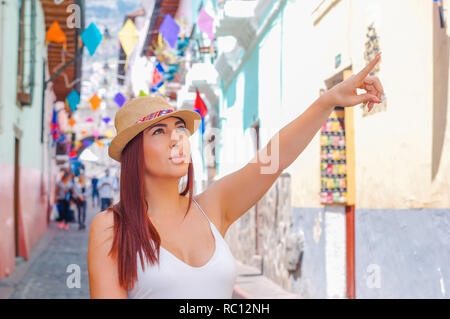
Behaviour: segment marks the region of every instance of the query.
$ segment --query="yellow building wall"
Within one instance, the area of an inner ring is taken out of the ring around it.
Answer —
[[[302,44],[302,49],[295,51],[296,56],[284,49],[282,66],[285,80],[283,84],[283,109],[289,109],[283,116],[287,122],[302,113],[319,95],[319,90],[326,87],[324,81],[351,65],[355,73],[360,71],[366,64],[364,56],[367,28],[373,21],[379,38],[380,49],[383,53],[378,75],[383,84],[387,96],[386,109],[378,112],[374,109],[369,116],[364,116],[360,106],[354,106],[356,207],[377,209],[434,207],[445,208],[450,207],[450,166],[449,162],[450,142],[448,100],[448,36],[439,36],[437,42],[432,35],[442,31],[432,27],[439,25],[435,15],[434,4],[430,1],[412,0],[337,1],[315,26],[311,4],[288,4],[284,14],[284,24],[283,43],[287,49],[294,42]],[[285,170],[292,175],[292,207],[320,207],[320,149],[319,132],[296,161]],[[342,54],[340,67],[335,68],[335,56]],[[296,24],[297,29],[288,28]]]

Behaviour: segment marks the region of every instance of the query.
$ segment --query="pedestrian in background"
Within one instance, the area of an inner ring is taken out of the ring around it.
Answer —
[[[77,208],[78,212],[78,216],[79,230],[81,230],[85,228],[86,213],[87,200],[88,196],[88,189],[85,180],[85,176],[80,174],[77,179],[74,189],[76,194],[75,195],[75,201]]]
[[[69,221],[69,208],[71,197],[71,193],[73,193],[73,189],[74,185],[71,179],[71,175],[68,171],[64,171],[63,175],[61,180],[57,182],[56,187],[56,202],[59,208],[60,216],[60,221],[57,227],[61,229],[63,228],[67,230],[69,229],[68,223]]]
[[[92,191],[92,205],[93,207],[97,207],[100,206],[100,198],[98,188],[98,179],[95,174],[91,179]],[[95,202],[95,197],[97,200],[96,204]]]
[[[112,201],[114,196],[114,192],[118,189],[117,180],[114,176],[110,175],[110,173],[109,169],[105,169],[105,176],[101,177],[98,183],[98,186],[101,203],[101,209],[102,211],[112,205]]]

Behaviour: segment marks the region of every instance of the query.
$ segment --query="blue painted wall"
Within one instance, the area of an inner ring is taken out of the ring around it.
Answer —
[[[360,299],[369,298],[450,298],[450,210],[444,209],[377,210],[369,209],[355,209],[355,276],[356,298]],[[300,275],[297,279],[291,278],[291,287],[292,291],[308,298],[329,298],[326,294],[325,251],[325,240],[324,232],[328,231],[322,220],[322,234],[318,243],[313,240],[313,233],[316,216],[321,212],[324,219],[324,208],[303,208],[293,207],[292,212],[292,219],[294,232],[300,229],[304,232],[305,243]]]

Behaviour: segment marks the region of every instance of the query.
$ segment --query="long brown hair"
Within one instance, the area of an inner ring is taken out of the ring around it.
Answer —
[[[146,261],[152,265],[159,260],[160,237],[156,229],[147,215],[148,204],[145,199],[144,172],[143,134],[141,132],[129,142],[123,150],[121,154],[120,197],[120,201],[108,208],[114,212],[114,235],[112,247],[109,254],[117,258],[118,266],[119,281],[121,286],[129,290],[133,289],[135,281],[137,280],[137,254],[139,254],[142,269],[144,269],[144,254]],[[188,169],[188,178],[185,189],[179,194],[184,196],[189,192],[189,203],[184,219],[191,207],[193,190],[193,166],[191,157]]]

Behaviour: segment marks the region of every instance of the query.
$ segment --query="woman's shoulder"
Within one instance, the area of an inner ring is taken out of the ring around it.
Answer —
[[[114,219],[113,212],[109,211],[108,209],[97,214],[93,219],[90,225],[90,231],[89,235],[90,241],[100,243],[111,242],[113,238],[112,236],[113,234]]]
[[[104,210],[96,214],[91,223],[91,227],[98,228],[102,228],[112,226],[114,225],[114,216],[112,211],[108,210]]]

